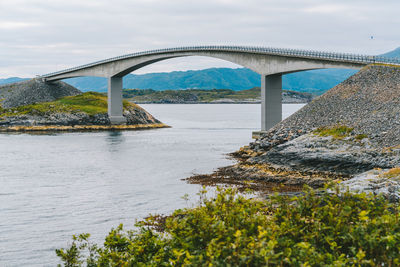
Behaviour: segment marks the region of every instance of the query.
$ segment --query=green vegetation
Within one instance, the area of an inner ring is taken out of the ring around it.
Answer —
[[[400,266],[400,237],[399,208],[380,196],[342,192],[335,188],[331,188],[335,193],[322,192],[319,196],[312,189],[306,189],[304,195],[299,197],[280,196],[276,195],[266,200],[250,199],[238,194],[234,189],[219,190],[214,198],[205,198],[205,192],[200,193],[200,206],[188,209],[177,210],[170,216],[166,218],[154,216],[137,223],[137,230],[124,231],[122,225],[112,230],[106,238],[103,247],[90,242],[88,233],[74,237],[70,248],[56,250],[57,254],[66,266],[256,266]]]
[[[224,99],[247,100],[256,100],[260,98],[260,88],[252,88],[254,89],[240,91],[236,91],[228,89],[223,89],[203,90],[199,89],[177,90],[173,90],[157,91],[150,89],[143,90],[137,89],[127,89],[123,91],[123,97],[131,100],[135,102],[185,102],[189,101],[194,102],[210,102],[214,100]]]
[[[107,97],[101,93],[93,92],[88,92],[75,96],[70,96],[62,98],[52,102],[46,102],[16,107],[15,108],[3,109],[0,108],[0,117],[7,116],[30,115],[39,115],[39,116],[51,113],[70,113],[83,112],[92,115],[100,113],[107,113]],[[133,107],[137,107],[136,105],[128,102],[129,101],[124,101],[124,108]]]
[[[381,63],[374,63],[370,65],[373,66],[384,66],[389,67],[400,68],[400,66],[398,65],[393,64]]]
[[[357,134],[355,137],[356,140],[361,141],[363,139],[369,137],[365,134]]]
[[[330,127],[320,127],[313,131],[314,134],[321,136],[331,136],[336,139],[341,139],[345,137],[348,137],[350,133],[351,134],[354,129],[343,125],[336,125],[338,126]]]
[[[336,139],[342,139],[349,136],[353,133],[354,128],[352,128],[342,125],[336,125],[338,126],[328,127],[320,127],[313,131],[314,134],[321,136],[331,136]],[[368,137],[366,134],[358,134],[354,136],[355,140],[360,141]]]
[[[382,178],[395,179],[400,179],[400,167],[396,167],[391,169],[386,172],[384,172],[381,176]]]

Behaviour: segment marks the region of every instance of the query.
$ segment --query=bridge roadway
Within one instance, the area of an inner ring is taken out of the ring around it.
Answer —
[[[190,56],[203,56],[216,58],[232,62],[255,71],[261,75],[261,130],[266,131],[282,120],[282,75],[300,71],[330,68],[346,68],[359,69],[369,64],[378,63],[400,65],[400,60],[373,56],[300,50],[262,47],[234,46],[197,46],[193,47],[183,47],[154,50],[130,54],[99,61],[84,65],[39,76],[49,82],[75,77],[92,76],[108,78],[108,113],[112,124],[124,124],[122,100],[123,76],[143,67],[167,59]]]

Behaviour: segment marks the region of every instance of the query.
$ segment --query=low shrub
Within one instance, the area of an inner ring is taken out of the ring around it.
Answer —
[[[250,199],[238,194],[234,189],[219,189],[215,197],[207,198],[202,195],[201,205],[195,208],[177,210],[170,216],[163,220],[158,217],[150,217],[138,223],[136,230],[124,230],[122,225],[112,230],[105,239],[103,246],[90,243],[88,233],[73,238],[70,248],[55,251],[66,266],[140,266],[308,266],[400,266],[400,237],[399,208],[390,203],[381,196],[340,192],[335,188],[336,194],[324,193],[317,195],[312,189],[306,189],[304,195],[299,197],[280,196],[275,195],[266,200]]]
[[[355,139],[359,141],[364,140],[362,139],[369,137],[365,134],[357,134],[355,137]]]
[[[350,135],[354,129],[346,126],[340,125],[332,127],[320,127],[313,131],[314,134],[321,136],[332,136],[332,137],[337,139],[341,139]]]

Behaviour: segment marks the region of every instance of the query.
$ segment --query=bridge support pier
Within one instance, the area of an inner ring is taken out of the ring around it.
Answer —
[[[261,131],[267,131],[282,120],[282,74],[274,74],[270,75],[261,75]]]
[[[108,113],[111,124],[122,124],[126,123],[126,120],[124,116],[123,118],[123,111],[122,92],[123,84],[122,77],[111,77],[109,78],[108,79]]]

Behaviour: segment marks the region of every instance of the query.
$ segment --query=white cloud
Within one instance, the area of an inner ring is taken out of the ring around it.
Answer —
[[[27,22],[9,21],[0,21],[0,30],[13,30],[18,29],[36,27],[41,25],[38,23]]]
[[[11,76],[31,76],[35,74],[51,72],[64,66],[70,67],[102,59],[138,51],[179,46],[205,44],[227,44],[268,46],[371,54],[379,54],[400,46],[400,37],[398,33],[400,2],[396,0],[377,1],[367,0],[210,0],[112,0],[0,0],[0,77]],[[147,67],[139,71],[168,71],[217,66],[233,66],[223,61],[195,57],[183,59],[167,60]],[[372,41],[370,35],[376,37]]]
[[[305,12],[312,13],[329,14],[333,14],[338,12],[342,12],[347,10],[346,6],[342,5],[319,5],[310,7],[304,9]]]

